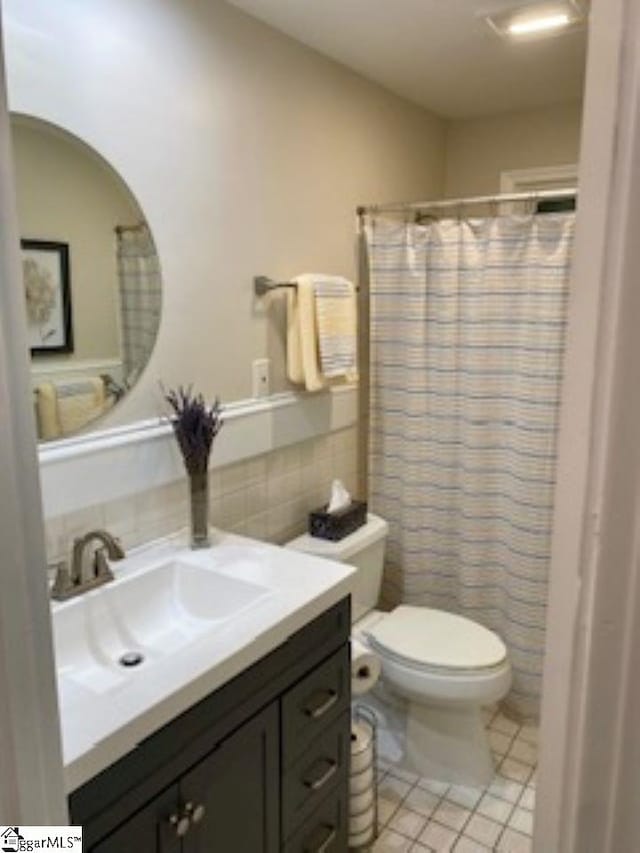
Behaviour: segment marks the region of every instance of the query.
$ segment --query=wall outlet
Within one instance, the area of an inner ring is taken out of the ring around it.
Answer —
[[[267,358],[255,359],[252,364],[252,380],[253,398],[259,398],[269,396],[270,392],[270,360]]]

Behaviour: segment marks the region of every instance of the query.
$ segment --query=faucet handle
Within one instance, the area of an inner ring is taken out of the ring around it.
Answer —
[[[55,569],[55,576],[51,591],[51,598],[58,600],[63,600],[69,596],[69,592],[73,589],[74,585],[72,580],[67,561],[63,560],[56,563],[51,564],[49,568]]]

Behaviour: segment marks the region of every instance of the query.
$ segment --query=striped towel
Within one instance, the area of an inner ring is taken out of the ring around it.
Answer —
[[[321,369],[326,378],[343,377],[351,381],[356,381],[358,377],[357,362],[357,305],[354,285],[346,279],[338,276],[314,275],[313,280],[315,299],[317,334]]]

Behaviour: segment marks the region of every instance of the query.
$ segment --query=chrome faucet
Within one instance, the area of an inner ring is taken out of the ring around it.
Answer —
[[[73,597],[115,579],[107,560],[119,560],[125,558],[125,553],[119,541],[105,530],[94,530],[74,540],[72,555],[71,570],[65,560],[56,566],[56,575],[51,594],[54,599],[63,600]],[[94,539],[100,541],[103,545],[94,551],[90,573],[84,570],[85,550]]]

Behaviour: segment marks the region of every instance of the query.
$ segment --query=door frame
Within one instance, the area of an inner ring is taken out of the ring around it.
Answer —
[[[0,17],[0,414],[0,560],[2,583],[0,590],[0,781],[0,823],[16,825],[66,825],[67,818],[46,567],[44,530],[39,483],[36,435],[30,392],[29,365],[25,310],[19,254],[19,244],[2,48],[2,22]]]
[[[640,622],[640,605],[635,594],[640,534],[622,507],[638,510],[638,473],[629,450],[628,432],[640,433],[640,409],[634,387],[626,382],[630,365],[640,363],[640,341],[632,312],[624,309],[638,290],[634,270],[640,262],[638,240],[632,225],[639,223],[633,163],[640,158],[640,130],[636,121],[640,77],[637,37],[640,15],[640,0],[595,0],[592,4],[579,178],[579,198],[560,429],[543,690],[540,763],[534,833],[535,853],[611,853],[623,849],[638,849],[640,826],[631,828],[623,847],[616,846],[617,815],[635,813],[634,788],[619,785],[625,757],[639,737],[630,724],[623,726],[634,697],[629,668],[622,663],[631,659],[630,639]]]

